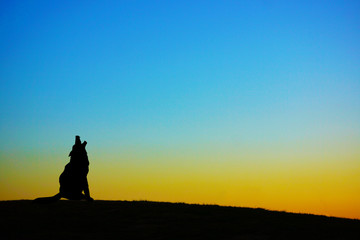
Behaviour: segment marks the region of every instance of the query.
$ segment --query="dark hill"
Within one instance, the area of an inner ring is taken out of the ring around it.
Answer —
[[[66,201],[60,201],[49,204],[38,204],[28,200],[19,201],[0,201],[0,221],[1,239],[132,239],[263,239],[360,239],[360,220],[356,220],[304,214],[298,214],[257,209],[232,207],[224,207],[213,205],[198,205],[178,203],[149,202],[145,201],[96,201],[92,202]]]

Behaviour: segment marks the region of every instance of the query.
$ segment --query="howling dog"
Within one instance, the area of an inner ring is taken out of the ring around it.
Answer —
[[[94,201],[90,196],[89,188],[87,179],[87,175],[89,171],[89,163],[87,153],[85,148],[87,144],[85,140],[82,144],[79,136],[75,136],[75,143],[72,148],[72,151],[69,153],[70,161],[66,166],[59,178],[60,186],[60,191],[55,195],[51,197],[47,197],[39,198],[35,199],[36,202],[43,203],[54,202],[63,198],[71,200],[83,200]]]

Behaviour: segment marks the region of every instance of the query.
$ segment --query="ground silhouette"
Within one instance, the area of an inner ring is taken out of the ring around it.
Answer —
[[[205,205],[140,201],[95,201],[91,198],[87,178],[89,163],[86,150],[87,141],[81,142],[80,137],[76,136],[74,145],[69,155],[70,159],[59,179],[60,185],[59,193],[52,197],[38,198],[33,201],[24,200],[14,201],[0,201],[0,239],[7,239],[146,239],[175,239],[237,239],[241,240],[248,239],[260,240],[264,239],[360,239],[360,220],[329,217],[306,214],[299,214],[238,207],[223,207],[215,205]],[[57,201],[62,198],[70,199],[70,201]],[[90,202],[81,202],[77,200],[87,200]]]
[[[175,203],[136,201],[101,201],[97,200],[89,202],[63,200],[48,204],[37,204],[32,201],[22,200],[18,201],[0,201],[0,234],[1,239],[78,239],[120,239],[124,240],[131,239],[163,240],[174,239],[217,239],[221,240],[250,239],[258,240],[267,239],[327,239],[337,239],[341,240],[360,239],[360,220],[329,217],[305,214],[298,214],[257,209],[234,207],[224,207],[213,205],[202,205]]]
[[[59,178],[60,186],[59,193],[51,197],[46,197],[34,199],[38,203],[47,203],[59,200],[62,198],[65,198],[71,200],[86,200],[90,201],[94,200],[90,197],[90,193],[87,179],[87,175],[89,171],[89,162],[86,150],[85,148],[87,144],[85,140],[82,144],[79,136],[75,136],[75,143],[72,148],[71,152],[69,153],[70,161],[66,166]]]

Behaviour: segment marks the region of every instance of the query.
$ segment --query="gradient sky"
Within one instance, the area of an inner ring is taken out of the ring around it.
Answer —
[[[0,200],[27,199],[56,194],[59,187],[58,178],[66,163],[76,135],[89,142],[87,148],[90,162],[89,180],[91,193],[95,199],[142,200],[201,203],[253,207],[354,218],[360,217],[360,1],[74,1],[0,1]]]

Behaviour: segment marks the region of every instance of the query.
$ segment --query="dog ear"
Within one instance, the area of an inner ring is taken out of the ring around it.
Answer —
[[[87,142],[85,141],[81,144],[85,147],[87,144]]]

